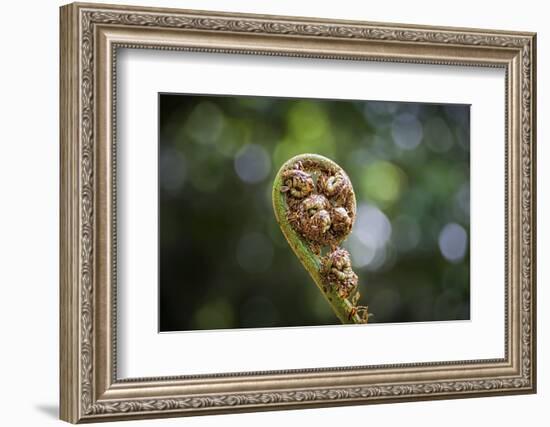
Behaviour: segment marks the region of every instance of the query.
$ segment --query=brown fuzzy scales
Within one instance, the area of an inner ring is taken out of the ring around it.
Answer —
[[[330,213],[331,205],[324,195],[314,194],[309,196],[300,202],[295,209],[289,210],[289,221],[295,230],[303,237],[312,243],[322,245],[326,243],[332,223]]]
[[[347,177],[340,172],[336,172],[334,175],[324,174],[320,175],[317,181],[317,188],[318,192],[323,194],[331,200],[335,206],[340,206],[349,208],[349,204],[352,193],[352,188],[351,183]]]
[[[330,164],[318,162],[314,159],[305,159],[295,163],[283,172],[283,185],[281,191],[286,194],[287,218],[292,228],[303,238],[314,253],[320,256],[322,247],[328,247],[331,251],[321,259],[321,272],[327,286],[337,287],[338,293],[343,299],[349,299],[353,307],[348,316],[359,315],[366,322],[368,317],[367,308],[355,305],[360,297],[357,290],[358,276],[352,271],[350,256],[346,250],[339,247],[340,243],[349,235],[356,216],[355,197],[351,183],[346,174],[339,168]]]
[[[351,261],[349,253],[344,249],[338,248],[322,258],[321,269],[322,274],[330,283],[337,284],[339,289],[339,294],[344,298],[350,296],[352,292],[356,290],[358,283],[358,276],[353,271],[351,265]]]
[[[292,226],[312,247],[317,254],[321,246],[335,247],[346,238],[350,231],[355,218],[355,208],[351,183],[348,177],[337,169],[328,167],[311,160],[306,160],[296,163],[290,168],[283,172],[284,187],[280,190],[285,193],[288,207],[287,218]]]
[[[299,161],[294,167],[285,171],[282,176],[284,185],[281,189],[282,192],[287,192],[287,202],[291,202],[294,206],[300,200],[308,196],[313,192],[315,186],[312,175],[302,170],[301,164]]]
[[[331,211],[332,225],[332,231],[335,237],[343,239],[351,232],[352,224],[352,220],[349,215],[347,210],[342,207],[333,207]]]

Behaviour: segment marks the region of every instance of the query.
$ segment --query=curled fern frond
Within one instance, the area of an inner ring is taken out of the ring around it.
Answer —
[[[358,278],[352,268],[349,252],[339,246],[351,232],[356,215],[356,200],[351,181],[343,169],[330,159],[314,154],[302,154],[292,158],[283,165],[275,177],[272,196],[275,215],[283,233],[290,246],[342,323],[367,323],[369,315],[366,307],[357,305],[360,295],[358,291]]]

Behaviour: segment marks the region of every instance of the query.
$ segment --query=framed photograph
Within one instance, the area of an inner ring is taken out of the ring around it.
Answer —
[[[536,392],[536,333],[535,33],[433,27],[74,3],[61,8],[61,58],[60,109],[61,161],[60,418],[71,423],[297,408],[528,393]]]

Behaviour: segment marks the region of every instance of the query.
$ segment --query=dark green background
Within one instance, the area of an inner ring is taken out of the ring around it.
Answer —
[[[361,301],[374,314],[370,322],[400,322],[469,319],[469,106],[369,101],[352,101],[159,94],[159,103],[160,317],[160,331],[338,324],[338,320],[284,239],[275,220],[271,203],[271,188],[274,176],[284,161],[299,153],[317,153],[335,160],[349,175],[357,195],[358,215],[352,234],[344,246],[350,249],[362,296]]]

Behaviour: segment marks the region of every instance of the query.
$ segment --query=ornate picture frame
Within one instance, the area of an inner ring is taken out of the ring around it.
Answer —
[[[536,36],[532,33],[433,27],[179,10],[76,3],[61,7],[60,122],[61,151],[60,290],[60,418],[71,423],[298,408],[529,393],[536,392],[536,212],[535,151]],[[119,48],[166,50],[403,63],[495,67],[505,70],[505,185],[505,327],[504,357],[498,359],[357,366],[265,372],[223,373],[193,376],[122,379],[117,378],[116,284],[117,262],[116,207],[116,61]]]

